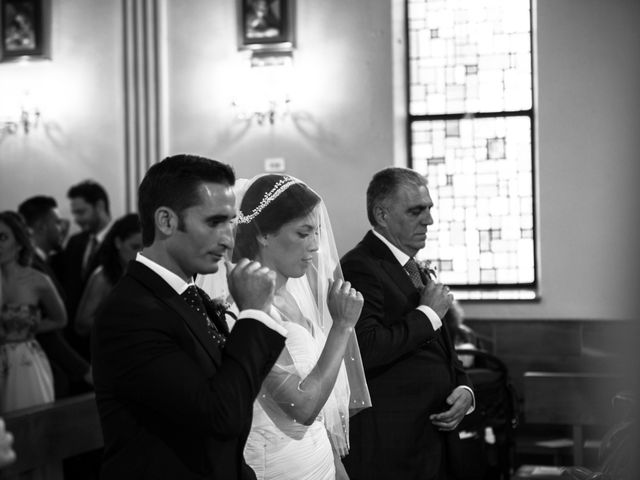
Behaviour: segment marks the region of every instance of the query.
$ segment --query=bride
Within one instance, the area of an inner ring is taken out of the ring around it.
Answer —
[[[343,281],[334,240],[325,206],[320,197],[302,182],[287,175],[262,175],[249,182],[241,198],[233,259],[248,258],[256,260],[276,272],[277,279],[272,315],[288,332],[285,349],[270,372],[254,405],[253,423],[245,449],[245,459],[255,472],[258,479],[292,479],[327,480],[337,478],[348,478],[340,460],[348,451],[348,428],[350,415],[371,405],[354,331],[363,303],[362,295]]]

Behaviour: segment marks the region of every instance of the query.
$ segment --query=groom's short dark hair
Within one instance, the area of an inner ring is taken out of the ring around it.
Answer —
[[[148,246],[153,243],[155,235],[155,224],[154,215],[156,210],[162,206],[170,208],[177,214],[182,222],[182,213],[185,209],[198,204],[200,200],[198,188],[201,183],[217,183],[230,186],[235,185],[235,175],[231,166],[215,160],[195,155],[179,154],[167,158],[149,168],[138,189],[138,206],[144,246]]]

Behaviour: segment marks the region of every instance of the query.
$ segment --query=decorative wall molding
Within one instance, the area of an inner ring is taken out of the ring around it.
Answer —
[[[166,52],[163,44],[166,34],[164,18],[165,6],[163,0],[123,0],[124,75],[125,129],[125,205],[128,210],[133,211],[137,210],[137,188],[149,166],[161,159],[165,150],[162,140],[166,126],[164,115],[166,111],[164,97],[165,76],[164,71]]]

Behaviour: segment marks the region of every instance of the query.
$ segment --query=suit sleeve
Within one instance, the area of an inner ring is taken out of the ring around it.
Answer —
[[[357,337],[365,368],[369,369],[385,365],[393,362],[399,358],[418,349],[424,343],[433,340],[436,334],[427,316],[418,310],[412,309],[405,314],[397,313],[397,318],[385,318],[386,315],[392,315],[385,308],[385,286],[381,277],[374,269],[370,261],[358,258],[349,258],[342,263],[342,268],[345,279],[349,281],[355,289],[361,292],[364,298],[364,305],[356,329]],[[393,312],[400,312],[400,307],[394,307]]]
[[[94,375],[98,396],[105,389],[105,395],[112,393],[125,403],[166,418],[168,422],[197,431],[203,431],[222,439],[238,436],[244,427],[262,382],[284,346],[284,337],[255,320],[245,319],[237,324],[227,341],[219,368],[206,374],[201,365],[185,352],[183,341],[191,341],[180,318],[168,318],[166,309],[159,308],[156,300],[134,304],[111,301],[98,315],[93,333]]]

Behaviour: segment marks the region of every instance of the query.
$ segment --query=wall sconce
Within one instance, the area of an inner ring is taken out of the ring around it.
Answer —
[[[242,76],[242,80],[238,86],[238,92],[232,104],[236,112],[236,118],[243,120],[255,120],[260,125],[267,123],[273,125],[277,118],[285,117],[289,110],[291,77],[293,72],[292,52],[253,52],[249,62],[249,67]]]
[[[19,107],[15,106],[8,111],[4,116],[5,120],[0,121],[0,134],[4,135],[17,133],[21,129],[26,134],[38,126],[41,113],[39,108],[34,102],[29,92],[25,92]]]

